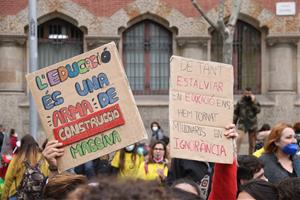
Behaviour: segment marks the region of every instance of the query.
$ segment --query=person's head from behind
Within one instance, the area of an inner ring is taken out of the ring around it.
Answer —
[[[278,198],[278,192],[276,187],[272,184],[264,180],[259,179],[255,179],[248,182],[242,186],[242,189],[238,196],[237,200],[277,200]]]
[[[72,192],[68,195],[67,200],[110,200],[115,199],[130,200],[135,199],[148,200],[163,199],[167,200],[174,199],[171,195],[165,188],[160,186],[157,182],[153,181],[148,181],[128,179],[129,180],[118,179],[115,177],[99,177],[98,181],[91,184],[78,187],[75,191]]]
[[[300,146],[300,122],[298,122],[294,124],[293,128],[295,132],[297,140],[297,142]]]
[[[280,182],[277,187],[279,195],[279,200],[299,200],[300,198],[300,177],[294,177],[292,178],[287,178]]]
[[[237,160],[238,162],[238,169],[237,174],[238,184],[242,185],[248,182],[253,179],[260,179],[267,180],[265,176],[264,175],[264,170],[263,168],[264,166],[261,160],[254,156],[250,155],[239,155]]]
[[[175,192],[178,196],[182,196],[184,200],[185,199],[189,197],[197,199],[200,199],[200,192],[199,185],[196,184],[193,180],[187,179],[178,179],[172,184],[171,189],[172,187],[174,194]],[[183,197],[187,196],[186,197],[186,198]]]
[[[270,133],[271,128],[269,124],[263,124],[259,130],[257,134],[256,141],[255,150],[257,150],[263,147],[265,142],[267,138]]]
[[[266,153],[275,153],[279,151],[280,151],[288,155],[294,155],[297,151],[298,146],[297,146],[296,142],[297,142],[296,138],[295,133],[291,126],[285,123],[279,123],[272,128],[271,132],[266,141],[264,147]]]
[[[258,132],[263,131],[271,130],[271,126],[269,124],[265,123],[266,124],[263,124],[259,130],[260,131]]]
[[[37,162],[38,154],[42,153],[41,152],[41,149],[40,149],[38,144],[32,136],[28,134],[24,135],[26,136],[23,136],[20,142],[20,146],[17,155],[16,153],[17,160],[21,162],[25,160],[25,159],[29,161],[32,165],[33,164]]]
[[[44,200],[51,199],[65,199],[69,193],[76,189],[79,185],[87,183],[87,179],[86,176],[68,173],[64,173],[56,175],[53,177],[48,179],[48,182],[45,187],[43,193],[43,198]]]
[[[300,122],[298,122],[294,124],[293,128],[296,133],[300,133]]]
[[[151,146],[151,148],[149,158],[149,162],[153,163],[157,163],[162,162],[166,159],[168,155],[167,154],[167,149],[166,144],[162,141],[155,141]]]
[[[155,121],[153,122],[152,122],[150,126],[151,130],[155,132],[159,130],[160,128],[161,130],[161,127],[159,123]]]
[[[254,156],[250,155],[239,155],[237,159],[238,163],[237,176],[238,190],[240,191],[243,185],[250,181],[254,179],[258,179],[267,180],[267,179],[264,175],[264,170],[263,168],[264,166],[261,160]]]

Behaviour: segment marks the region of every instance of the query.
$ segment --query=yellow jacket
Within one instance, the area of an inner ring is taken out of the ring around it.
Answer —
[[[9,165],[5,176],[3,194],[2,192],[1,200],[6,200],[10,197],[16,193],[16,189],[20,184],[23,178],[23,176],[25,172],[25,167],[23,163],[24,162],[17,161],[15,156],[14,156]],[[41,165],[41,172],[46,176],[48,176],[49,173],[48,168],[48,164],[46,160],[44,160]],[[41,159],[41,155],[40,158],[37,160]]]
[[[163,174],[166,178],[168,173],[168,168],[166,164],[164,163],[147,163],[149,164],[145,166],[145,163],[144,163],[140,166],[138,174],[138,178],[144,180],[154,180],[159,179],[158,169],[159,170],[163,170]]]
[[[263,148],[259,149],[253,153],[254,156],[258,158],[265,152],[264,148],[262,147]]]
[[[118,177],[123,178],[136,178],[140,166],[144,161],[144,157],[137,154],[136,157],[135,164],[131,159],[131,157],[132,153],[125,152],[125,154],[124,161],[125,159],[124,165],[124,169],[119,171],[118,176]],[[120,156],[120,151],[117,151],[110,165],[116,168],[119,168]]]

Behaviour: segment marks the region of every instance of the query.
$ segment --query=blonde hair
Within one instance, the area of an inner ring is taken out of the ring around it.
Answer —
[[[29,165],[35,166],[41,157],[41,150],[38,145],[38,144],[35,140],[31,135],[27,134],[21,140],[21,144],[20,148],[15,156],[17,161],[18,162],[22,162],[26,160],[31,164]]]
[[[55,176],[49,179],[47,184],[45,188],[44,187],[43,198],[46,199],[65,199],[68,194],[76,189],[79,185],[87,183],[87,178],[85,177],[87,176],[68,173],[63,173]]]

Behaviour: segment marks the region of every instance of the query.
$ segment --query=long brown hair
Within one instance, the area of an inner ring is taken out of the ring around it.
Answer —
[[[26,160],[33,166],[36,165],[41,156],[41,151],[38,144],[35,140],[31,135],[28,134],[24,136],[23,137],[21,140],[21,144],[20,149],[19,149],[17,154],[15,155],[18,162],[22,162]]]
[[[119,168],[119,170],[123,170],[125,167],[125,148],[124,148],[120,150]],[[136,144],[132,152],[131,153],[131,160],[133,164],[133,167],[135,167],[136,161],[136,155],[137,157],[136,150],[137,146]]]
[[[48,182],[45,187],[43,193],[43,198],[46,199],[63,199],[72,191],[76,189],[79,185],[87,183],[87,179],[86,176],[74,174],[66,173],[67,172],[60,174],[56,175],[48,180]]]
[[[292,128],[292,126],[288,124],[284,123],[279,123],[275,125],[274,128],[272,128],[271,132],[268,137],[266,142],[265,143],[264,148],[266,153],[273,153],[277,151],[278,149],[278,148],[275,144],[276,141],[277,143],[280,139],[282,135],[283,130],[286,128]]]

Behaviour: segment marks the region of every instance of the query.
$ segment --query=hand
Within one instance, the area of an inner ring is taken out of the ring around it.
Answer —
[[[253,103],[256,99],[255,95],[251,94],[251,99]]]
[[[45,147],[45,148],[42,153],[45,158],[50,166],[57,167],[57,157],[59,157],[63,155],[64,153],[64,149],[59,147],[62,147],[63,144],[58,142],[57,140],[52,140],[48,142],[47,143]]]
[[[229,138],[234,139],[236,139],[238,136],[238,134],[236,130],[235,124],[230,124],[226,126],[225,129],[224,136],[229,139]]]
[[[165,179],[164,173],[164,170],[162,169],[157,169],[157,173],[162,181],[163,180]]]

